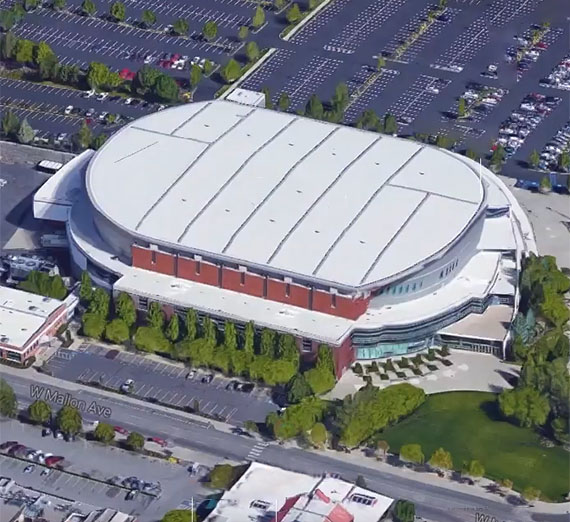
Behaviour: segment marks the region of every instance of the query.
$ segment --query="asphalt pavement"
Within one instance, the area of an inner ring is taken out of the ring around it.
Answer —
[[[192,377],[186,378],[190,369],[180,365],[174,365],[152,359],[136,354],[121,352],[113,359],[106,358],[109,349],[102,346],[85,344],[81,347],[80,351],[59,349],[48,362],[47,366],[54,377],[73,382],[94,382],[116,390],[129,379],[134,380],[131,395],[150,401],[154,400],[180,408],[194,408],[198,405],[200,412],[211,416],[215,415],[229,423],[240,424],[248,420],[263,422],[269,412],[278,410],[277,405],[272,402],[269,389],[257,386],[249,393],[227,389],[232,380],[219,374],[209,383],[202,382],[202,378],[211,372],[198,372]]]
[[[119,396],[114,398],[89,390],[73,391],[73,398],[89,403],[95,401],[111,409],[111,422],[119,424],[129,430],[137,430],[145,435],[164,438],[174,445],[184,447],[210,455],[235,461],[254,460],[289,469],[310,473],[336,472],[348,480],[353,481],[362,474],[369,488],[394,498],[407,498],[416,503],[418,515],[437,522],[463,522],[475,519],[475,513],[481,513],[505,522],[543,522],[560,522],[568,520],[566,515],[551,515],[533,514],[526,509],[488,496],[466,493],[464,486],[438,486],[432,478],[427,481],[415,480],[416,472],[398,473],[385,466],[381,470],[375,467],[375,461],[365,464],[350,456],[311,452],[275,444],[263,445],[254,440],[206,426],[176,412],[164,411],[142,402],[135,405]],[[30,386],[39,384],[40,378],[29,371],[25,373],[2,370],[2,375],[14,389],[21,406],[31,403]],[[50,384],[50,389],[69,394],[69,389]],[[96,420],[92,414],[85,414],[85,419]]]

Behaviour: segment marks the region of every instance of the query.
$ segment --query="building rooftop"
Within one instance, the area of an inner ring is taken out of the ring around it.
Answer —
[[[62,301],[11,288],[0,286],[0,343],[9,345],[16,348],[22,348],[33,335],[42,327],[49,316],[62,305]]]
[[[254,462],[236,484],[224,494],[214,510],[207,518],[206,522],[228,522],[252,520],[275,520],[283,522],[377,522],[389,508],[393,499],[359,487],[343,480],[325,476],[312,476],[286,470]]]
[[[451,153],[410,141],[229,101],[220,100],[183,105],[146,116],[119,130],[95,155],[88,169],[87,188],[94,206],[117,226],[145,240],[226,261],[347,288],[362,287],[401,276],[444,252],[459,238],[485,204],[485,190],[474,165]]]

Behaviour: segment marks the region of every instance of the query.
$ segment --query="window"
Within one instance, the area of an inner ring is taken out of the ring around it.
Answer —
[[[290,289],[291,285],[288,283],[286,283],[285,288],[285,295],[286,297],[290,297]]]
[[[350,498],[353,502],[368,506],[374,505],[376,498],[368,495],[360,494],[355,494]]]
[[[402,294],[403,290],[403,286],[401,285],[400,284],[398,291],[399,294]]]
[[[331,297],[331,304],[332,308],[336,308],[337,303],[336,298],[337,297],[336,294],[333,293]]]
[[[440,273],[440,274],[439,278],[442,279],[443,277],[443,273],[444,275],[443,269]]]
[[[392,287],[392,295],[394,295],[396,293],[397,287]]]
[[[138,298],[139,308],[144,311],[147,310],[148,306],[148,298],[144,297],[140,297]]]
[[[200,275],[201,269],[201,261],[196,261],[196,275]]]
[[[409,283],[408,285],[406,285],[405,293],[408,293],[410,288],[410,287]]]
[[[156,256],[157,258],[156,254],[157,254],[155,250],[152,250],[151,253],[151,264],[155,265],[157,261]]]
[[[416,289],[416,283],[413,283],[412,287],[412,291],[415,291]]]
[[[309,339],[303,339],[302,344],[302,351],[305,353],[312,353],[312,341]]]
[[[251,502],[250,507],[252,508],[259,509],[265,511],[270,507],[270,503],[262,500],[255,500]]]
[[[243,286],[245,285],[245,279],[246,275],[244,271],[243,270],[240,274],[240,285]]]

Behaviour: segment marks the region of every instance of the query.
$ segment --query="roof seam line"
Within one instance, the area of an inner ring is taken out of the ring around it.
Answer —
[[[378,254],[362,278],[359,284],[362,285],[377,264],[384,253],[391,245],[399,235],[400,233],[407,225],[417,213],[424,204],[428,199],[431,194],[426,192],[421,200],[414,210],[408,216],[402,224]]]
[[[141,128],[143,127],[132,126],[131,129],[139,131],[157,135],[171,138],[184,140],[188,141],[192,141],[205,144],[210,144],[210,142],[193,138],[178,136],[149,129]]]
[[[315,275],[322,266],[334,248],[341,240],[345,236],[348,231],[358,219],[385,186],[397,175],[414,160],[421,151],[424,150],[424,146],[420,146],[417,151],[412,154],[403,164],[390,175],[386,181],[384,181],[370,197],[359,211],[331,245],[313,271],[311,275]]]
[[[345,174],[348,170],[374,146],[382,139],[382,136],[378,136],[371,144],[366,147],[353,159],[347,164],[326,188],[309,207],[282,239],[267,261],[268,264],[272,262],[275,257],[279,252],[285,243],[306,217],[325,196],[332,188]]]
[[[256,149],[253,152],[241,165],[206,203],[187,225],[176,242],[180,243],[183,238],[188,232],[190,228],[224,190],[243,170],[256,155],[270,143],[284,132],[294,123],[299,119],[296,117],[290,121],[275,134],[267,140],[265,141]]]
[[[426,194],[464,203],[469,203],[467,204],[476,205],[480,203],[468,200],[435,192],[429,190],[425,190],[413,187],[409,187],[401,185],[389,183],[387,185],[392,187],[397,188],[408,190],[416,192],[420,192]]]
[[[175,128],[170,134],[172,136],[177,132],[184,126],[194,118],[200,114],[209,107],[212,103],[213,102],[209,102],[205,104],[204,104],[200,109],[193,114],[186,120]]]
[[[159,142],[157,141],[154,142],[131,153],[125,156],[120,158],[114,162],[115,164],[120,162],[133,156],[157,144]]]
[[[285,174],[281,179],[270,191],[263,199],[253,210],[232,235],[222,250],[223,254],[229,248],[237,236],[249,222],[258,211],[275,192],[306,158],[319,149],[321,145],[334,135],[338,131],[340,130],[340,127],[336,127],[332,131],[328,133],[326,137],[322,139],[316,144],[306,153],[297,160],[294,164]]]
[[[144,221],[156,207],[185,176],[191,169],[203,156],[207,151],[211,150],[211,147],[217,143],[239,125],[245,121],[249,116],[255,112],[255,108],[244,115],[240,115],[239,119],[199,153],[185,170],[173,182],[144,214],[135,227],[135,230],[138,231]]]

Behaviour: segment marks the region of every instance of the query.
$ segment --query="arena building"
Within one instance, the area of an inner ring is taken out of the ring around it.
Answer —
[[[510,323],[518,301],[517,283],[521,257],[536,249],[529,221],[508,189],[495,175],[472,160],[425,144],[238,103],[220,100],[183,105],[146,116],[122,128],[98,152],[88,151],[65,166],[35,195],[36,217],[66,221],[73,263],[77,271],[87,269],[95,282],[116,292],[127,291],[143,312],[151,301],[161,302],[168,313],[183,313],[189,307],[222,323],[228,318],[240,325],[252,320],[257,327],[292,333],[298,340],[300,350],[310,359],[320,342],[333,346],[339,376],[355,359],[370,359],[416,352],[438,343],[505,356]]]

